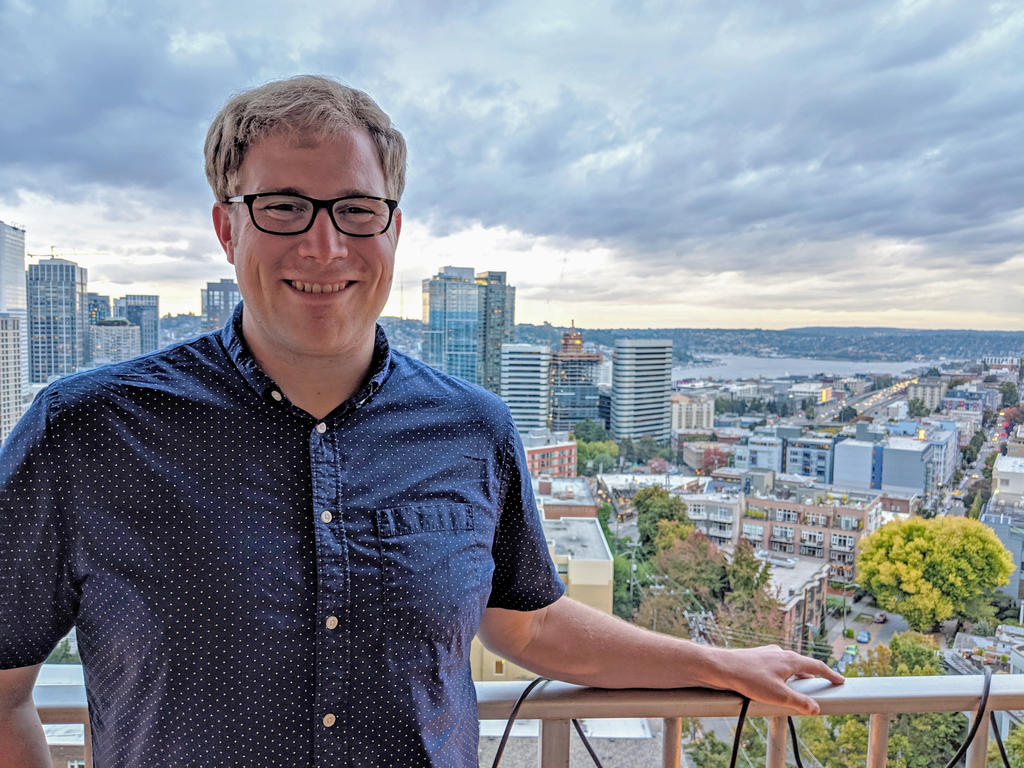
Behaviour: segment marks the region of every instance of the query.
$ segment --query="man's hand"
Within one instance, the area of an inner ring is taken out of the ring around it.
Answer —
[[[845,679],[821,662],[774,646],[746,649],[720,649],[650,632],[564,597],[540,611],[521,612],[492,608],[487,609],[478,635],[490,650],[538,674],[572,683],[605,688],[651,688],[706,687],[736,691],[756,701],[786,707],[811,716],[820,712],[816,701],[795,691],[785,683],[792,678],[822,677],[837,685]]]
[[[844,683],[844,677],[820,661],[772,645],[748,649],[729,649],[707,648],[710,665],[699,673],[701,686],[736,691],[753,700],[782,706],[796,710],[805,715],[817,715],[821,709],[811,697],[796,692],[785,683],[792,678],[821,677],[836,685]]]

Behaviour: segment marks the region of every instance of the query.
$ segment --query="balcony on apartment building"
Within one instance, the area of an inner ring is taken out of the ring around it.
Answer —
[[[550,681],[538,687],[524,703],[519,713],[520,720],[539,721],[538,738],[529,744],[542,768],[568,768],[570,751],[583,749],[572,734],[571,719],[580,719],[586,733],[588,720],[638,718],[662,720],[661,756],[664,768],[679,768],[681,761],[682,718],[717,717],[737,719],[742,701],[735,693],[693,688],[669,690],[630,689],[622,690],[587,688]],[[982,675],[952,675],[948,676],[851,678],[843,686],[832,686],[820,679],[792,681],[792,687],[817,699],[823,715],[858,714],[869,715],[868,768],[885,768],[889,720],[898,713],[961,712],[973,714],[980,702]],[[90,741],[85,694],[83,686],[39,686],[35,690],[35,700],[42,722],[50,724],[78,723],[84,726],[84,764],[91,768]],[[989,735],[987,712],[1024,709],[1024,675],[995,675],[992,682],[984,720],[966,756],[966,768],[985,768]],[[527,682],[489,682],[476,684],[479,718],[488,721],[505,721]],[[786,709],[752,703],[747,716],[769,718],[766,768],[785,768],[788,753]],[[490,764],[496,740],[488,739],[481,749],[482,764]],[[631,748],[617,739],[617,753]],[[519,752],[525,743],[522,737],[514,737]],[[599,741],[594,747],[601,756],[602,745]]]

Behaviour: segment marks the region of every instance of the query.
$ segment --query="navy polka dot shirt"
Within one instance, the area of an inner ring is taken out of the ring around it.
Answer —
[[[469,664],[470,645],[486,606],[529,611],[549,605],[565,591],[547,553],[522,449],[506,407],[497,397],[391,350],[378,327],[371,376],[359,393],[320,421],[290,403],[258,366],[241,338],[241,304],[224,330],[140,358],[68,377],[44,389],[0,451],[0,669],[38,664],[74,624],[85,672],[96,766],[476,766],[478,724]]]

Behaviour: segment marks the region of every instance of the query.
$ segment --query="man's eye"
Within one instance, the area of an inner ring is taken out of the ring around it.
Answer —
[[[347,205],[349,206],[340,207],[336,211],[339,215],[346,216],[367,215],[371,215],[375,212],[367,208],[354,205]]]
[[[273,203],[264,206],[264,210],[272,212],[291,213],[295,213],[300,211],[300,207],[294,204],[288,203]]]

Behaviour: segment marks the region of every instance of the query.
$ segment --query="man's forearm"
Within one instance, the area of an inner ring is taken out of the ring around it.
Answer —
[[[541,611],[517,619],[516,612],[488,609],[481,630],[484,643],[520,665],[545,676],[583,685],[611,688],[671,688],[695,686],[735,690],[755,700],[791,708],[806,714],[816,714],[819,708],[809,697],[798,694],[785,683],[792,677],[821,676],[838,685],[844,678],[821,662],[774,646],[732,650],[708,647],[677,638],[660,635],[634,626],[564,597]]]
[[[52,764],[42,725],[32,700],[26,703],[0,712],[0,768],[49,768]]]

